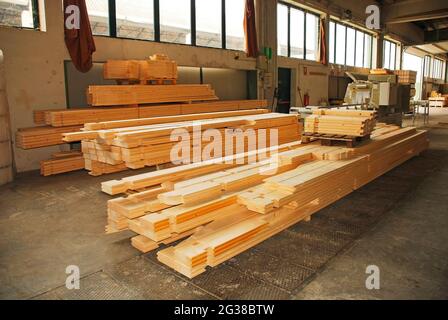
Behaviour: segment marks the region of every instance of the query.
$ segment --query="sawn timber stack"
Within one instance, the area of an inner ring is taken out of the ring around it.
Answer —
[[[181,161],[199,161],[204,160],[203,151],[209,149],[211,141],[208,133],[218,134],[219,141],[212,138],[214,149],[205,155],[209,158],[219,158],[224,154],[229,155],[259,148],[296,141],[300,139],[299,125],[297,116],[280,114],[268,113],[264,110],[243,111],[216,113],[121,121],[116,125],[124,127],[64,134],[66,142],[82,141],[82,149],[86,162],[86,169],[90,170],[92,175],[99,175],[112,172],[125,170],[126,168],[135,169],[172,162],[174,154]],[[248,135],[240,135],[241,141],[236,137],[240,132]],[[114,125],[105,123],[101,127],[108,127]],[[204,135],[207,129],[213,130]],[[178,134],[173,137],[173,132]]]
[[[109,201],[108,208],[108,232],[130,229],[137,233],[131,243],[144,253],[185,237],[190,237],[175,246],[165,248],[157,253],[159,261],[190,278],[205,272],[208,266],[213,267],[237,255],[300,221],[308,221],[314,213],[361,187],[379,176],[426,150],[428,146],[427,133],[413,128],[403,128],[382,125],[372,133],[372,139],[363,143],[359,148],[328,147],[315,144],[301,145],[297,143],[280,146],[277,154],[272,154],[267,158],[241,164],[220,162],[182,166],[153,173],[103,183],[103,190],[111,194],[147,188],[145,191]]]
[[[89,86],[87,92],[87,100],[89,104],[95,107],[104,107],[126,105],[136,105],[156,103],[188,102],[197,101],[202,101],[219,100],[210,85],[192,85],[104,85],[100,86],[96,85]]]

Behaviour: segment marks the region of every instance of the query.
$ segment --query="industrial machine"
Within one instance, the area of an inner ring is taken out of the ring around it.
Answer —
[[[409,112],[410,104],[410,95],[411,87],[408,85],[404,85],[397,83],[396,76],[392,75],[382,76],[375,75],[369,76],[369,80],[357,80],[350,72],[345,73],[354,81],[348,85],[344,101],[346,105],[358,105],[363,109],[377,110],[379,121],[391,124],[402,125],[403,113]]]

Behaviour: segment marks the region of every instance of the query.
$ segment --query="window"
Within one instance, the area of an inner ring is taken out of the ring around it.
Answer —
[[[90,22],[92,29],[92,33],[95,35],[103,35],[105,36],[110,35],[109,20],[109,9],[108,0],[86,0],[87,11],[88,11]]]
[[[243,26],[244,20],[245,0],[226,0],[225,4],[226,11],[225,9],[226,37],[226,48],[236,50],[245,50],[245,35]]]
[[[335,63],[334,59],[335,55],[335,29],[336,27],[334,22],[330,21],[329,28],[330,28],[329,35],[329,47],[330,45],[329,52],[329,62],[331,63]]]
[[[303,59],[304,55],[304,46],[305,44],[304,39],[305,14],[303,11],[291,8],[290,17],[291,34],[290,35],[290,57],[298,58]]]
[[[342,24],[334,21],[330,21],[329,40],[329,62],[343,65],[370,68],[372,60],[372,47],[373,37],[369,34],[353,27]]]
[[[86,0],[87,7],[94,36],[98,35],[143,40],[148,40],[228,49],[243,50],[245,45],[244,23],[245,0]],[[0,0],[0,11],[2,2],[16,2],[39,1],[37,0]]]
[[[347,27],[347,37],[346,56],[346,65],[353,66],[355,66],[355,49],[356,33],[354,29],[349,27]]]
[[[429,56],[425,56],[424,61],[424,76],[426,77],[430,77],[431,75],[431,62],[432,58]]]
[[[196,45],[203,46],[221,48],[222,46],[222,35],[221,31],[222,27],[222,0],[196,0]]]
[[[319,17],[313,14],[307,12],[306,15],[306,57],[305,55],[306,60],[318,60],[319,38]]]
[[[372,66],[372,54],[373,38],[371,35],[365,34],[364,35],[364,68],[369,68],[369,70]]]
[[[345,26],[340,24],[336,24],[336,55],[335,62],[338,64],[345,65],[345,56],[346,50],[345,52],[346,46],[346,28]]]
[[[403,70],[412,70],[417,72],[416,83],[415,85],[416,93],[414,97],[415,100],[420,100],[422,96],[422,83],[423,81],[422,76],[423,58],[404,52],[403,55]]]
[[[398,47],[396,43],[387,40],[383,40],[383,68],[394,70],[398,67],[396,62],[397,52],[397,47]]]
[[[317,60],[318,56],[319,42],[319,16],[301,9],[285,4],[279,3],[277,7],[277,29],[278,55],[302,59],[313,60]]]
[[[116,0],[117,37],[147,40],[154,40],[154,5],[153,1],[129,0]]]
[[[443,60],[442,60],[435,58],[433,61],[433,78],[438,79],[443,79]]]
[[[14,27],[35,29],[39,28],[38,9],[38,5],[37,0],[0,0],[0,25]]]
[[[191,2],[184,0],[159,0],[160,12],[160,41],[166,42],[184,44],[191,44]]]
[[[361,67],[361,69],[364,65],[363,61],[364,57],[363,55],[363,51],[361,47],[364,47],[364,38],[365,34],[363,32],[357,31],[356,30],[355,45],[356,43],[355,48],[355,67]]]
[[[283,56],[287,56],[289,55],[288,50],[288,36],[289,38],[288,31],[289,15],[287,6],[280,4],[278,4],[277,23],[277,27],[278,51],[278,55]]]

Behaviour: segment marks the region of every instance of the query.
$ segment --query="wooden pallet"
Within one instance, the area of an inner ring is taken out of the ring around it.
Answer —
[[[322,146],[332,146],[341,143],[345,143],[348,148],[352,148],[370,139],[370,134],[362,137],[345,135],[320,134],[303,133],[302,138],[302,143],[309,143],[313,141],[320,141]]]

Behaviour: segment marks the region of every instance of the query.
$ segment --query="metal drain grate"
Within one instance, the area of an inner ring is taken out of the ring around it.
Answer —
[[[139,300],[144,298],[134,290],[116,281],[104,272],[98,272],[85,278],[81,279],[79,290],[69,290],[64,287],[61,287],[52,291],[51,294],[58,297],[63,300]]]
[[[184,300],[200,300],[217,299],[196,287],[187,281],[183,280],[172,271],[164,268],[159,264],[155,264],[142,257],[137,257],[120,264],[104,270],[121,283],[133,288],[142,296],[146,299],[159,299],[163,300],[167,299]]]
[[[228,265],[239,270],[239,271],[252,277],[258,278],[264,281],[284,289],[290,292],[301,285],[313,272],[309,269],[293,264],[288,261],[282,261],[280,258],[264,254],[263,252],[256,249],[254,249],[241,254],[235,258],[228,261]]]
[[[222,299],[229,300],[266,300],[289,299],[290,297],[289,293],[277,287],[264,282],[257,278],[239,271],[238,269],[231,267],[227,262],[214,268],[209,268],[207,272],[191,280],[196,285],[218,296]],[[258,268],[253,265],[254,270]]]

